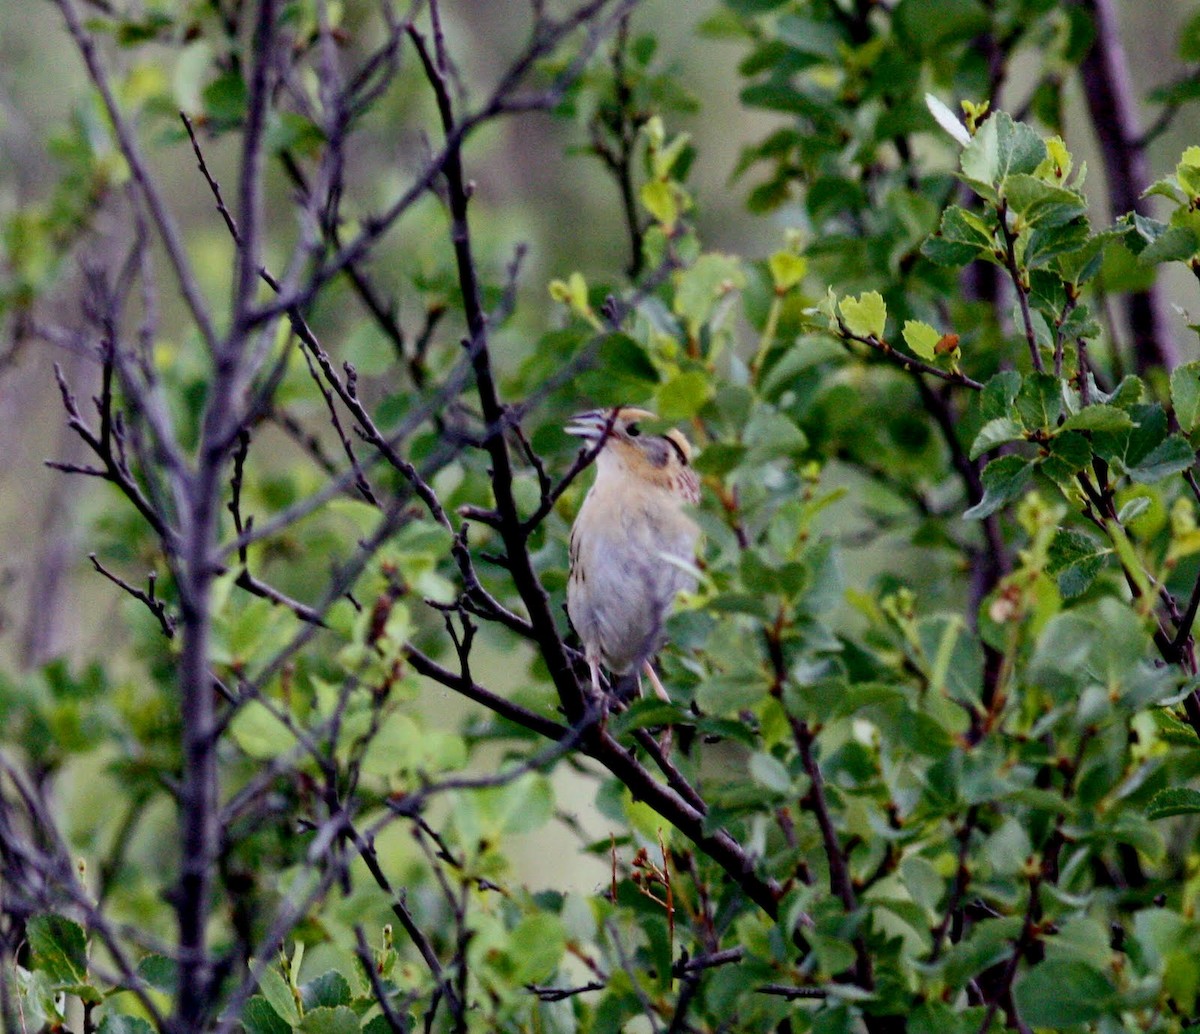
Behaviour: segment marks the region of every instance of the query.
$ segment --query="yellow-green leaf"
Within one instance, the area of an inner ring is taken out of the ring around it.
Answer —
[[[843,298],[839,304],[839,311],[848,330],[855,336],[883,339],[886,323],[886,305],[880,293],[875,291],[865,292],[857,298],[849,297]]]

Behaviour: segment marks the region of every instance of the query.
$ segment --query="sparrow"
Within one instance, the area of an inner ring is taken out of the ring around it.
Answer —
[[[695,579],[687,569],[693,562],[700,530],[685,508],[700,501],[699,480],[691,465],[691,448],[686,438],[674,428],[661,435],[644,431],[641,424],[657,420],[653,412],[624,407],[580,413],[566,426],[566,432],[599,447],[595,462],[596,477],[582,504],[571,533],[567,607],[570,619],[583,645],[594,693],[601,697],[600,666],[618,677],[633,674],[640,694],[643,671],[661,700],[670,700],[650,661],[664,643],[666,620],[678,591],[695,589]]]

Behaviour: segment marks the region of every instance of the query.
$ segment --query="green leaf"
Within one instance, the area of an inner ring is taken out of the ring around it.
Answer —
[[[1092,449],[1088,440],[1082,433],[1075,431],[1059,432],[1051,441],[1049,447],[1049,455],[1042,460],[1041,469],[1045,475],[1058,483],[1063,484],[1090,463],[1092,456]]]
[[[1146,814],[1150,820],[1186,814],[1200,813],[1200,791],[1184,787],[1173,787],[1160,790],[1153,798],[1147,807]]]
[[[1032,429],[1048,429],[1055,425],[1062,408],[1061,385],[1059,379],[1052,374],[1042,373],[1032,373],[1025,377],[1016,401],[1018,411],[1025,426]]]
[[[980,429],[971,446],[969,456],[973,460],[999,445],[1024,439],[1025,431],[1024,427],[1016,421],[1007,417],[999,417],[989,421]]]
[[[978,183],[994,186],[1001,186],[1009,176],[1023,173],[1032,174],[1046,156],[1046,146],[1037,133],[1029,126],[1016,122],[1005,112],[995,112],[980,128],[961,155],[961,168],[965,177]]]
[[[166,994],[174,994],[177,986],[177,965],[174,960],[158,954],[151,954],[141,959],[137,966],[137,973],[139,977],[151,986]]]
[[[679,215],[679,209],[675,191],[671,183],[667,180],[655,179],[647,182],[642,186],[640,194],[642,203],[657,222],[669,229],[673,227]]]
[[[354,1011],[344,1005],[335,1007],[321,1007],[306,1013],[296,1028],[306,1034],[360,1034],[361,1023]]]
[[[699,411],[714,395],[714,388],[711,377],[700,371],[687,371],[676,375],[659,388],[656,396],[658,412],[662,419],[671,421],[688,419],[696,415]]]
[[[65,917],[54,914],[44,914],[33,917],[27,924],[26,935],[32,955],[32,969],[45,973],[54,982],[60,984],[85,984],[87,980],[87,949],[85,933],[80,925]]]
[[[905,342],[913,353],[919,358],[931,363],[937,358],[936,346],[941,339],[941,335],[935,328],[928,324],[920,321],[909,320],[904,323],[902,334]]]
[[[1118,431],[1132,428],[1133,422],[1128,414],[1122,410],[1108,404],[1099,404],[1086,407],[1066,419],[1059,431]]]
[[[1035,967],[1015,986],[1014,997],[1021,1017],[1032,1027],[1062,1028],[1089,1022],[1102,1015],[1114,994],[1111,984],[1101,973],[1086,963],[1078,960],[1048,959]]]
[[[674,299],[674,312],[686,320],[692,333],[711,316],[717,303],[726,296],[742,288],[745,284],[745,274],[737,257],[714,253],[708,253],[700,256],[693,265],[679,276]]]
[[[261,760],[268,760],[286,752],[296,745],[296,739],[283,723],[260,701],[250,700],[238,711],[230,725],[230,732],[234,741],[248,756]]]
[[[1133,467],[1127,471],[1133,480],[1142,483],[1152,483],[1174,474],[1187,470],[1194,465],[1196,458],[1192,446],[1182,435],[1172,434],[1146,455]]]
[[[857,298],[849,297],[843,298],[839,303],[839,310],[848,330],[853,334],[860,337],[873,337],[883,341],[886,324],[886,306],[881,294],[875,291],[868,291]]]
[[[303,985],[300,990],[303,1004],[306,1011],[322,1006],[331,1007],[350,1004],[352,996],[350,985],[344,976],[336,970],[329,970]]]
[[[989,462],[982,475],[984,497],[962,515],[964,519],[980,519],[993,513],[1022,494],[1032,477],[1034,466],[1033,462],[1017,455],[1006,455]]]
[[[1144,265],[1152,265],[1172,261],[1187,261],[1194,257],[1200,248],[1200,240],[1191,229],[1180,226],[1171,226],[1144,248],[1138,256],[1138,261]]]
[[[106,1014],[97,1027],[97,1034],[154,1034],[154,1030],[146,1020],[126,1014],[105,1012]]]
[[[772,755],[762,752],[757,752],[751,756],[749,763],[749,772],[756,783],[782,794],[786,794],[792,791],[792,778],[785,765]]]
[[[259,987],[267,1001],[278,1015],[290,1025],[295,1026],[299,1021],[299,1010],[291,987],[276,967],[272,966],[264,970],[259,980]]]
[[[779,251],[770,256],[768,264],[774,286],[777,291],[781,293],[789,291],[798,284],[805,276],[808,264],[807,259],[790,251]]]
[[[553,977],[565,951],[566,940],[562,924],[557,916],[545,912],[524,917],[510,933],[511,954],[517,964],[512,983],[519,986],[530,983],[542,983]]]
[[[1089,535],[1069,529],[1059,529],[1048,549],[1047,573],[1057,576],[1060,591],[1065,598],[1072,598],[1085,591],[1102,568],[1111,552],[1111,548],[1102,546]]]
[[[240,123],[245,115],[248,98],[248,91],[244,80],[238,72],[229,71],[218,77],[204,89],[202,96],[208,118],[220,128],[229,128]]]
[[[242,1012],[242,1024],[247,1034],[291,1034],[292,1026],[284,1021],[263,996],[255,995],[248,1000]]]
[[[1083,196],[1076,191],[1048,183],[1032,175],[1019,174],[1010,176],[1005,185],[1005,195],[1011,209],[1021,214],[1028,224],[1046,228],[1062,226],[1086,214],[1087,204]]]
[[[1171,373],[1170,384],[1171,397],[1177,421],[1185,433],[1191,433],[1200,423],[1200,362],[1191,362],[1178,367]]]

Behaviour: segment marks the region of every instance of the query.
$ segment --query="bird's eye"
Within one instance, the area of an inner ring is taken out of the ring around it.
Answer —
[[[631,437],[638,437],[641,432],[639,426],[635,423],[627,424],[626,433]]]

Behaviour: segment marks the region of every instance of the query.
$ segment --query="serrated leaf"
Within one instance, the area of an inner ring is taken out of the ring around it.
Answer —
[[[305,1011],[322,1006],[332,1007],[340,1005],[349,1005],[352,997],[350,985],[344,976],[336,970],[329,970],[303,985],[300,990]]]
[[[335,1007],[321,1007],[306,1013],[296,1028],[306,1034],[360,1034],[361,1024],[355,1012],[344,1005]]]
[[[32,969],[45,973],[54,982],[60,984],[85,984],[87,980],[87,952],[86,937],[82,927],[73,921],[57,914],[42,914],[30,919],[26,927],[26,935],[32,955]]]
[[[1170,391],[1176,419],[1184,432],[1191,433],[1200,423],[1200,362],[1191,362],[1178,367],[1172,372],[1170,380]]]
[[[259,987],[267,1001],[278,1015],[290,1025],[295,1026],[299,1021],[299,1010],[291,987],[279,971],[274,966],[266,968],[259,979]]]
[[[1092,457],[1092,449],[1085,435],[1075,431],[1056,434],[1049,444],[1049,455],[1042,460],[1041,467],[1042,472],[1053,480],[1061,484],[1088,465]]]
[[[902,334],[905,342],[913,353],[919,358],[932,363],[937,357],[936,347],[941,338],[941,334],[929,324],[919,321],[909,320],[904,323]]]
[[[1059,431],[1118,431],[1132,428],[1133,422],[1127,412],[1110,405],[1100,404],[1086,407],[1068,418],[1061,427]]]
[[[973,460],[1000,445],[1024,439],[1025,430],[1019,422],[1007,417],[999,417],[986,422],[976,436],[970,448],[969,457]]]
[[[998,187],[1011,175],[1034,172],[1046,156],[1046,147],[1039,135],[1029,126],[1015,121],[1006,112],[995,112],[979,129],[962,153],[961,168],[965,178],[984,184]]]
[[[1146,455],[1133,467],[1127,471],[1133,480],[1142,483],[1152,483],[1190,468],[1195,464],[1195,454],[1191,445],[1182,435],[1172,434]]]
[[[1184,787],[1171,787],[1158,791],[1147,806],[1146,816],[1152,820],[1179,815],[1200,813],[1200,791]]]
[[[884,338],[886,323],[886,305],[880,293],[875,291],[868,291],[857,298],[849,297],[843,298],[839,303],[839,311],[849,331],[856,336],[865,337],[873,337],[880,340]]]
[[[1101,973],[1083,961],[1051,958],[1033,967],[1015,987],[1014,996],[1021,1017],[1032,1027],[1062,1028],[1089,1022],[1101,1016],[1114,993],[1111,983]]]
[[[984,495],[982,499],[963,514],[963,519],[981,519],[993,513],[1022,494],[1032,477],[1034,466],[1033,462],[1017,455],[1007,455],[993,460],[984,470],[982,476]]]
[[[242,1012],[241,1020],[247,1034],[291,1034],[292,1026],[284,1021],[264,997],[256,995],[248,1000]]]
[[[1016,407],[1025,426],[1032,429],[1047,429],[1055,425],[1062,408],[1062,398],[1060,380],[1052,374],[1040,373],[1032,373],[1025,377],[1016,400]]]
[[[1046,572],[1057,577],[1059,589],[1064,598],[1072,598],[1079,595],[1087,589],[1103,567],[1112,550],[1099,544],[1095,539],[1081,532],[1060,528],[1049,546]]]
[[[154,1030],[147,1021],[141,1018],[121,1013],[107,1012],[96,1029],[97,1034],[154,1034]]]
[[[1172,261],[1187,261],[1194,257],[1200,248],[1200,240],[1191,229],[1180,226],[1171,226],[1138,254],[1138,262],[1144,265],[1152,265]]]

